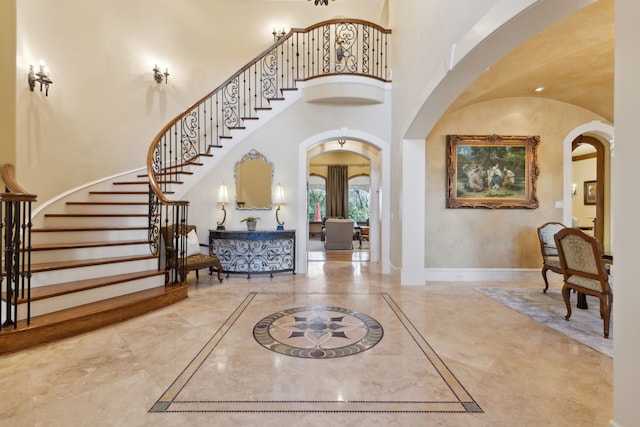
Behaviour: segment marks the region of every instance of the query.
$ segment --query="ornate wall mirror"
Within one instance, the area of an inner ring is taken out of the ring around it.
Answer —
[[[273,172],[273,164],[267,160],[265,156],[253,149],[252,149],[235,164],[236,198],[236,205],[237,209],[251,210],[252,209],[272,209],[271,193]]]

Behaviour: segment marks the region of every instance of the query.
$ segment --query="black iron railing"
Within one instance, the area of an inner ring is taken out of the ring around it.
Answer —
[[[391,31],[362,20],[339,19],[322,22],[304,29],[293,29],[222,84],[172,120],[159,132],[152,142],[147,157],[148,178],[150,182],[149,235],[152,252],[158,253],[160,246],[160,227],[187,222],[186,211],[187,202],[172,201],[168,195],[172,185],[179,183],[189,167],[212,155],[212,151],[231,138],[231,131],[243,129],[246,121],[258,119],[260,111],[270,109],[273,101],[283,99],[287,90],[294,90],[296,82],[331,75],[357,75],[388,82],[387,38]],[[173,245],[177,248],[185,245]]]
[[[4,309],[0,318],[0,329],[10,327],[17,328],[18,318],[18,307],[21,302],[25,302],[27,307],[26,320],[29,325],[31,318],[31,223],[32,204],[37,199],[36,195],[30,194],[25,191],[15,182],[13,165],[7,164],[2,167],[2,178],[5,184],[5,192],[0,194],[0,241],[0,254],[2,254],[2,287]]]

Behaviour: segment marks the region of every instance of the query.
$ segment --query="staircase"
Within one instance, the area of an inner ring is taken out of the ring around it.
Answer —
[[[163,225],[188,221],[188,202],[178,200],[193,182],[215,164],[213,153],[224,155],[233,143],[243,139],[257,127],[254,123],[272,112],[274,103],[285,101],[286,94],[296,90],[295,82],[324,75],[355,74],[386,81],[386,36],[390,31],[362,21],[331,20],[303,29],[294,29],[220,86],[166,125],[152,142],[147,159],[147,171],[133,173],[88,186],[47,205],[35,216],[31,235],[30,295],[20,293],[17,298],[8,298],[4,281],[0,336],[0,355],[75,335],[154,310],[187,298],[187,285],[177,280],[178,274],[160,269],[159,255],[159,228]],[[16,325],[7,324],[6,319],[17,319]],[[342,58],[339,64],[333,63],[335,57]]]

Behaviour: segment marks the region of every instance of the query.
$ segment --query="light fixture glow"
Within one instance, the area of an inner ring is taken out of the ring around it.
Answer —
[[[225,204],[229,202],[227,185],[223,182],[220,186],[218,191],[218,195],[217,202],[222,205],[221,209],[223,212],[223,219],[217,222],[217,230],[225,230],[224,223],[226,219],[226,213]]]
[[[279,213],[282,204],[285,204],[284,192],[282,187],[279,182],[276,188],[274,196],[274,203],[278,205],[276,211],[277,230],[284,230],[284,221],[280,221],[279,217]]]
[[[536,92],[541,92],[545,90],[545,87],[541,86],[539,87],[537,87],[533,90]]]
[[[39,83],[41,92],[45,87],[45,96],[48,96],[49,84],[50,86],[53,82],[50,78],[49,74],[49,70],[46,66],[42,60],[39,66],[39,71],[35,74],[33,65],[29,65],[28,81],[29,87],[31,91],[34,91],[36,84]]]
[[[154,75],[154,79],[157,84],[162,83],[163,79],[166,85],[168,82],[168,76],[170,75],[168,71],[168,68],[165,68],[165,72],[163,74],[160,70],[160,69],[157,64],[156,64],[153,69]]]

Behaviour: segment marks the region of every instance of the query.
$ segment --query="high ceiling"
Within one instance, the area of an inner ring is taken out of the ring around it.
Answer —
[[[497,62],[462,93],[449,109],[451,111],[476,103],[506,97],[543,97],[577,105],[600,115],[605,119],[613,123],[614,45],[614,0],[599,0],[531,38]],[[544,91],[538,92],[533,91],[538,87],[544,87]]]

